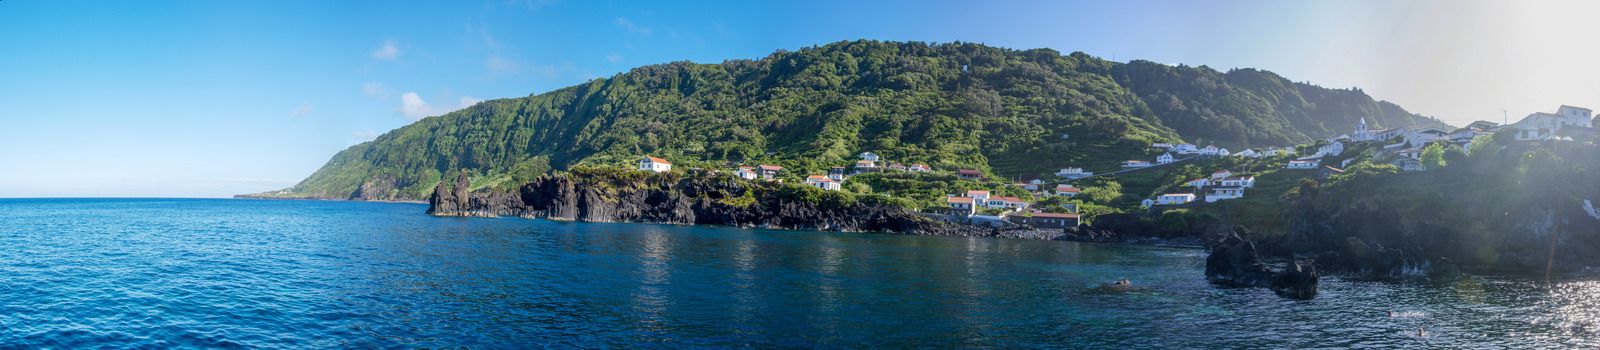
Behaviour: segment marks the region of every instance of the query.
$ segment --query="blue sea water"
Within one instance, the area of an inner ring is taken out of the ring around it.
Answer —
[[[0,199],[0,347],[101,348],[470,348],[893,347],[1013,348],[1600,347],[1600,283],[1579,281],[1549,283],[1478,277],[1447,284],[1357,282],[1325,277],[1320,297],[1310,301],[1283,300],[1262,289],[1218,289],[1202,280],[1203,253],[1199,250],[1064,242],[755,230],[715,227],[551,222],[543,220],[440,218],[423,215],[423,205],[387,203],[170,199]],[[1121,278],[1130,278],[1140,291],[1108,291],[1097,286]]]

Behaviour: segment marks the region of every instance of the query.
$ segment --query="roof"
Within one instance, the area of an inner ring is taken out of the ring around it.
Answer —
[[[984,190],[970,190],[965,192],[968,194],[981,194],[986,195],[990,194],[990,191]]]
[[[1197,178],[1199,179],[1195,179],[1184,182],[1186,183],[1190,183],[1204,181],[1208,181],[1208,178]]]
[[[1225,174],[1223,173],[1231,174],[1232,172],[1228,170],[1224,169],[1225,170],[1221,170],[1211,173],[1214,174]]]
[[[758,168],[765,171],[767,170],[776,171],[781,170],[784,168],[780,166],[771,165],[767,165],[763,164],[764,165],[760,165],[756,168]]]
[[[739,165],[738,170],[742,171],[746,171],[754,169],[752,167],[744,166],[740,166]]]
[[[972,203],[975,199],[971,197],[947,197],[947,203],[964,203],[968,204]]]
[[[1055,187],[1057,191],[1078,192],[1081,190],[1073,186],[1065,184],[1061,184]]]
[[[1590,109],[1586,108],[1568,105],[1561,105],[1560,108],[1565,109],[1575,109],[1585,111],[1591,111]]]
[[[833,180],[826,177],[822,175],[809,175],[804,181],[811,182],[833,182]]]
[[[1291,160],[1290,163],[1312,163],[1315,161],[1309,160]]]
[[[978,175],[982,173],[975,169],[959,169],[957,174],[969,174]]]
[[[1254,179],[1254,176],[1235,176],[1231,177],[1228,177],[1223,179],[1223,181],[1235,180],[1239,180]]]
[[[925,164],[919,163],[913,163],[915,164],[911,164],[910,167],[918,167],[925,168],[929,167]]]
[[[1182,197],[1194,197],[1195,195],[1191,193],[1171,193],[1167,194],[1163,194],[1161,197],[1175,196]]]
[[[1032,213],[1030,217],[1039,218],[1070,218],[1074,219],[1079,218],[1079,214],[1063,213]]]
[[[664,159],[646,155],[645,158],[651,162],[655,163],[670,164],[672,163]]]
[[[988,199],[992,201],[997,200],[1007,202],[1025,202],[1025,201],[1017,197],[991,197],[993,198]]]

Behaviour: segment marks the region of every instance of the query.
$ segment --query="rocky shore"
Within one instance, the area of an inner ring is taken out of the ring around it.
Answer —
[[[813,191],[809,188],[743,180],[724,175],[704,173],[676,174],[654,174],[620,171],[596,171],[587,173],[567,173],[542,176],[517,188],[515,192],[486,190],[470,191],[470,178],[463,174],[451,182],[441,182],[430,197],[428,214],[439,216],[494,217],[505,216],[586,222],[624,222],[711,225],[774,229],[852,232],[876,232],[915,235],[977,237],[1052,240],[1065,240],[1070,237],[1064,229],[998,228],[957,224],[930,218],[875,196],[848,196],[834,192]]]

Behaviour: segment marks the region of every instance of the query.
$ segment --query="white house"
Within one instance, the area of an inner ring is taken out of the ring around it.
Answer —
[[[1218,186],[1212,188],[1205,198],[1206,203],[1210,203],[1230,199],[1242,198],[1244,195],[1244,188],[1240,187],[1224,186]]]
[[[989,208],[1009,208],[1021,210],[1027,208],[1029,203],[1016,197],[991,197],[985,201],[985,206]]]
[[[1563,105],[1558,108],[1557,112],[1553,114],[1540,112],[1531,114],[1522,120],[1510,125],[1516,129],[1516,139],[1522,141],[1556,139],[1556,133],[1564,127],[1571,126],[1588,128],[1592,126],[1592,111],[1586,108]]]
[[[1142,208],[1148,208],[1152,207],[1155,203],[1155,201],[1151,199],[1145,199],[1140,202],[1141,209]]]
[[[954,213],[969,216],[975,213],[976,205],[976,199],[970,197],[952,196],[947,198],[947,203]]]
[[[1151,162],[1139,160],[1128,160],[1123,163],[1122,168],[1141,168],[1148,167],[1152,166]]]
[[[1151,146],[1153,148],[1168,150],[1169,150],[1174,147],[1172,144],[1168,143],[1152,143]]]
[[[754,168],[745,166],[740,166],[736,172],[737,177],[742,178],[748,180],[753,180],[759,177],[757,173]]]
[[[1264,155],[1268,157],[1275,157],[1285,155],[1292,155],[1297,152],[1292,148],[1279,148],[1274,146],[1266,149]]]
[[[1156,157],[1157,164],[1166,164],[1171,163],[1175,160],[1171,153],[1164,153],[1161,155]]]
[[[1345,146],[1343,142],[1332,142],[1319,147],[1314,157],[1319,158],[1330,156],[1337,156],[1343,153]]]
[[[932,170],[927,164],[916,163],[909,166],[908,170],[912,172],[931,172]]]
[[[1190,144],[1177,144],[1170,150],[1173,152],[1181,155],[1192,154],[1196,154],[1200,152],[1196,145]]]
[[[1075,197],[1077,195],[1081,192],[1081,190],[1071,185],[1067,184],[1059,184],[1055,187],[1054,192],[1056,196],[1065,196],[1069,198]]]
[[[1318,165],[1318,162],[1313,160],[1290,160],[1285,168],[1290,169],[1316,169]]]
[[[1230,187],[1249,188],[1253,188],[1255,183],[1255,176],[1235,176],[1222,179],[1219,183],[1219,187]]]
[[[838,166],[834,166],[836,167],[831,167],[827,176],[830,179],[837,181],[844,181],[846,178],[846,167]]]
[[[1253,149],[1246,149],[1233,155],[1247,158],[1258,158],[1262,155]]]
[[[1423,147],[1433,141],[1446,138],[1449,133],[1435,129],[1425,129],[1421,130],[1410,131],[1406,132],[1406,143],[1411,147]]]
[[[966,197],[969,197],[975,199],[977,203],[982,203],[987,202],[990,198],[990,192],[986,190],[970,190],[966,192]]]
[[[1085,172],[1082,168],[1072,167],[1060,169],[1055,175],[1067,179],[1078,179],[1093,176],[1093,172]]]
[[[666,160],[650,156],[646,156],[638,161],[638,170],[656,172],[658,173],[663,172],[671,171],[672,164]]]
[[[1190,193],[1170,193],[1159,196],[1154,203],[1156,205],[1179,205],[1188,203],[1194,201],[1196,196]]]
[[[1217,152],[1217,156],[1221,156],[1223,157],[1230,156],[1232,153],[1226,148],[1219,148]]]
[[[870,152],[863,152],[858,155],[863,160],[874,162],[874,163],[879,161],[880,157],[874,153]]]
[[[1192,180],[1188,181],[1183,184],[1182,187],[1194,187],[1199,188],[1209,186],[1211,183],[1209,178],[1199,178]]]
[[[1230,171],[1225,169],[1223,170],[1219,170],[1211,174],[1210,177],[1211,180],[1219,180],[1235,175]]]
[[[1213,145],[1209,145],[1202,149],[1198,150],[1198,154],[1202,156],[1217,156],[1219,153],[1219,149]]]
[[[865,160],[860,160],[854,163],[854,167],[856,170],[856,172],[877,171],[879,169],[878,165],[875,161]]]
[[[811,186],[830,191],[835,191],[840,189],[840,183],[829,178],[823,175],[810,175],[804,181],[806,185]]]

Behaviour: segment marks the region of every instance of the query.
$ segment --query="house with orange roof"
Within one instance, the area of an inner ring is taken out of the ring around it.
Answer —
[[[638,161],[638,170],[654,172],[658,173],[670,171],[672,166],[672,163],[664,159],[646,155]]]

